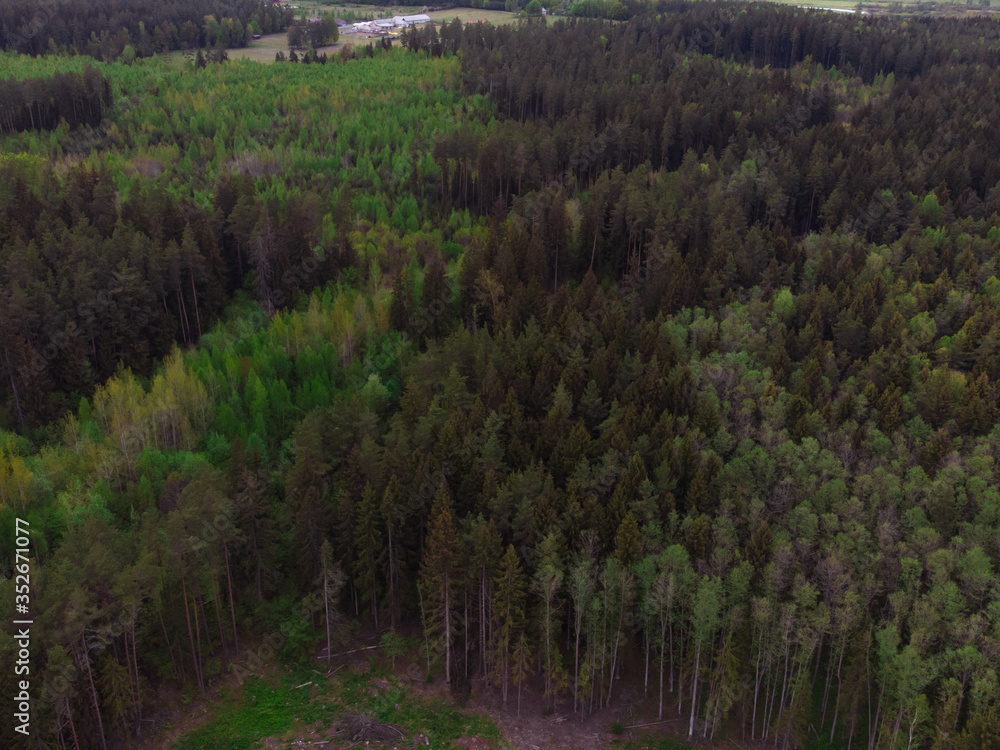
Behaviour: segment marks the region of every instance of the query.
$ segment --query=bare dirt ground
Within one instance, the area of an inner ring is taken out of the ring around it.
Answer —
[[[472,678],[472,695],[461,710],[467,713],[484,714],[497,724],[512,748],[519,750],[542,750],[548,748],[563,750],[605,750],[616,740],[629,741],[653,732],[686,732],[687,719],[676,715],[676,703],[671,701],[671,708],[664,707],[665,722],[658,722],[654,705],[649,713],[652,701],[642,702],[642,688],[627,684],[616,688],[611,706],[588,713],[581,708],[574,714],[572,699],[564,697],[556,701],[554,713],[546,713],[543,693],[534,686],[522,689],[519,713],[516,688],[509,689],[507,707],[503,706],[500,691],[486,686],[481,678]],[[432,685],[413,683],[416,690],[450,700],[447,687],[438,681]],[[615,735],[611,726],[617,722],[621,723],[625,731]],[[467,746],[477,748],[476,743]]]
[[[510,747],[519,750],[605,750],[617,740],[625,742],[666,735],[685,740],[688,716],[676,714],[676,695],[664,707],[664,721],[658,721],[654,687],[645,696],[640,674],[633,680],[616,682],[610,706],[588,713],[582,708],[574,714],[572,698],[563,695],[556,703],[554,712],[547,713],[541,687],[534,679],[522,688],[519,712],[517,688],[510,686],[506,708],[502,702],[500,691],[487,685],[481,677],[472,676],[470,697],[459,708],[463,713],[486,715],[497,725]],[[196,696],[186,704],[176,687],[163,688],[149,703],[163,708],[147,712],[145,732],[152,729],[140,747],[170,750],[180,737],[199,728],[214,716],[219,705],[241,688],[233,675],[227,675],[203,696]],[[396,674],[414,693],[455,703],[449,688],[441,679],[428,684],[421,667],[414,663],[405,668],[401,662]],[[367,673],[370,647],[340,654],[335,664],[337,671]],[[327,740],[333,747],[343,740],[335,724],[301,726],[301,741]],[[490,750],[496,744],[482,737],[470,736],[457,741],[458,746],[472,750]],[[264,676],[278,678],[285,668],[273,664],[261,671]],[[388,683],[372,675],[371,688],[372,692],[388,687]],[[287,744],[267,737],[260,750]],[[611,731],[616,723],[621,725],[621,735]],[[401,746],[410,747],[409,740],[421,738],[409,738]]]

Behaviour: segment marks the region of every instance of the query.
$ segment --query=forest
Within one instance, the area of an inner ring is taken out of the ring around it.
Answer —
[[[205,47],[244,47],[254,34],[276,33],[286,28],[292,20],[292,11],[263,0],[5,0],[0,7],[0,49],[34,55],[54,53],[87,55],[98,60],[114,61],[125,55],[125,61],[171,50]]]
[[[226,61],[199,65],[88,55],[0,56],[0,447],[0,592],[14,601],[15,518],[31,522],[36,736],[12,747],[103,748],[141,738],[165,687],[198,696],[241,669],[263,636],[281,628],[280,663],[308,663],[336,648],[413,636],[412,661],[460,701],[476,693],[515,713],[525,695],[558,714],[602,717],[637,695],[648,720],[665,719],[688,742],[776,747],[959,750],[1000,747],[1000,524],[998,390],[1000,375],[1000,104],[997,99],[1000,27],[988,19],[836,15],[772,5],[662,2],[622,22],[580,19],[408,29],[399,45],[345,48],[321,64]],[[0,632],[0,664],[13,664],[17,644]],[[13,670],[1,669],[0,694],[16,694]]]

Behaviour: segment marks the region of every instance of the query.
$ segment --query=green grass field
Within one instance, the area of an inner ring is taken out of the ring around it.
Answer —
[[[860,4],[861,9],[875,13],[897,13],[912,14],[928,13],[953,15],[997,13],[997,8],[984,7],[978,3],[970,5],[963,0],[925,0],[867,0]],[[827,8],[831,9],[854,10],[859,9],[859,3],[855,0],[771,0],[782,4],[820,9]]]
[[[335,17],[346,17],[351,13],[359,17],[388,18],[397,15],[410,15],[420,13],[427,13],[435,23],[457,17],[464,23],[483,21],[494,23],[509,23],[516,19],[516,15],[502,11],[487,10],[468,8],[454,8],[436,11],[428,11],[426,7],[414,6],[382,6],[363,4],[345,4],[329,5],[313,2],[300,2],[296,14],[308,16],[326,14],[331,14]]]
[[[261,62],[274,62],[277,52],[282,51],[287,57],[291,51],[287,42],[287,33],[283,32],[278,34],[264,35],[261,39],[253,41],[248,47],[228,50],[230,59],[249,59]],[[336,44],[318,48],[317,53],[330,55],[335,53],[344,47],[367,42],[364,38],[348,35],[341,35]]]
[[[484,715],[461,713],[450,702],[421,696],[388,674],[382,679],[349,671],[328,679],[309,669],[299,669],[277,681],[252,678],[218,705],[212,718],[206,725],[183,736],[174,745],[174,750],[243,750],[260,747],[285,747],[300,742],[328,742],[324,747],[332,748],[351,745],[349,738],[337,735],[337,722],[350,713],[361,713],[401,727],[404,735],[400,745],[408,746],[421,735],[427,739],[430,748],[454,748],[456,739],[475,736],[491,748],[506,748],[500,729]]]
[[[287,32],[263,36],[246,47],[227,50],[230,59],[248,59],[260,62],[274,62],[277,52],[282,51],[287,57],[291,51],[287,42]],[[481,22],[497,24],[509,24],[517,20],[517,15],[508,12],[466,8],[455,8],[427,13],[436,24],[448,22],[458,17],[463,24]],[[309,16],[317,12],[339,14],[347,8],[357,14],[370,14],[376,17],[384,17],[421,12],[421,8],[407,7],[362,5],[350,6],[328,6],[303,3],[298,6]],[[338,43],[317,49],[318,53],[330,55],[337,53],[345,46],[362,45],[375,41],[364,36],[351,34],[341,34]],[[163,56],[177,65],[194,58],[194,51],[172,51]],[[549,17],[549,24],[553,21],[554,17]]]

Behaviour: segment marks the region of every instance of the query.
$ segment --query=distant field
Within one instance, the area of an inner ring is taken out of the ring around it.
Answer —
[[[287,43],[287,34],[283,32],[277,34],[265,35],[260,39],[252,42],[250,46],[243,48],[237,48],[226,50],[230,59],[249,59],[261,62],[274,62],[276,53],[280,50],[287,56],[291,53]],[[349,35],[342,35],[337,44],[323,47],[318,49],[318,53],[331,55],[337,52],[345,46],[349,46],[368,41],[360,37],[353,37]],[[165,54],[165,58],[177,64],[190,59],[197,53],[189,51],[175,51]]]
[[[247,47],[227,50],[230,59],[249,59],[261,62],[273,62],[278,51],[282,51],[287,57],[291,51],[287,43],[287,32],[265,35],[254,41]],[[497,24],[510,24],[518,18],[515,14],[499,11],[465,8],[455,8],[427,13],[434,23],[448,22],[457,17],[463,24],[481,22]],[[311,14],[317,10],[327,13],[336,13],[338,18],[346,8],[357,14],[370,14],[380,17],[391,17],[395,15],[407,15],[422,12],[423,8],[415,7],[359,5],[355,6],[324,6],[300,2],[299,9]],[[317,53],[331,55],[340,51],[343,47],[369,43],[373,40],[363,36],[341,33],[337,44],[319,48]],[[163,56],[178,65],[183,61],[194,57],[195,51],[173,51]],[[549,22],[555,20],[550,15]]]
[[[313,2],[293,3],[298,5],[298,13],[304,12],[308,15],[332,14],[336,17],[346,17],[350,13],[360,16],[389,17],[396,15],[408,15],[426,12],[426,7],[418,6],[381,6],[366,4],[345,4],[329,5]]]
[[[273,62],[278,51],[282,51],[287,57],[291,50],[287,43],[287,32],[281,32],[276,34],[264,35],[258,40],[253,41],[247,48],[235,48],[227,50],[230,59],[249,59],[261,62]],[[318,48],[317,53],[331,55],[338,52],[345,46],[352,46],[358,44],[366,44],[369,40],[363,37],[343,33],[336,44]],[[183,60],[192,58],[196,52],[190,51],[174,51],[163,56],[177,63]]]
[[[328,5],[312,2],[295,3],[299,6],[297,12],[308,15],[331,14],[335,17],[349,18],[349,14],[359,17],[385,18],[397,15],[411,15],[426,12],[434,22],[449,21],[457,17],[464,23],[486,22],[498,24],[505,24],[513,22],[517,18],[515,14],[499,11],[459,7],[436,11],[428,11],[426,6],[381,6],[362,4],[348,4]]]
[[[968,5],[961,0],[938,0],[934,2],[887,0],[869,0],[860,4],[855,0],[771,0],[781,4],[822,9],[854,10],[859,9],[873,13],[933,14],[944,15],[997,14],[997,9],[985,8],[980,5]]]
[[[857,8],[858,2],[849,0],[776,0],[778,3],[797,6],[806,6],[818,8],[832,8],[848,10],[853,10]]]
[[[228,53],[231,59],[250,59],[262,62],[274,62],[277,51],[282,51],[287,57],[291,51],[287,43],[287,33],[283,32],[278,34],[264,35],[261,39],[253,41],[249,47],[229,50]],[[317,53],[330,55],[337,52],[345,46],[349,46],[364,41],[362,38],[349,35],[341,35],[337,44],[326,46],[318,49]]]
[[[428,14],[432,20],[436,22],[449,21],[456,17],[464,23],[486,22],[496,24],[509,24],[518,19],[515,14],[499,11],[465,8],[453,8],[445,10],[429,12]]]

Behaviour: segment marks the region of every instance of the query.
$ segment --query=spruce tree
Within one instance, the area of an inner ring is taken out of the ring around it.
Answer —
[[[375,628],[378,629],[377,573],[383,559],[383,548],[379,507],[374,491],[370,482],[365,485],[357,511],[357,516],[354,531],[354,542],[355,550],[354,567],[355,581],[361,600],[370,604]]]
[[[497,622],[493,641],[494,663],[494,680],[501,688],[503,704],[507,705],[508,689],[514,668],[514,652],[518,638],[524,627],[526,578],[519,559],[513,545],[509,545],[500,563],[499,571],[495,580],[494,611]]]
[[[542,675],[544,679],[544,692],[547,712],[553,710],[555,697],[566,684],[565,674],[562,668],[562,661],[558,646],[557,634],[561,630],[560,613],[560,596],[564,575],[561,561],[558,554],[556,533],[552,532],[539,545],[539,564],[532,583],[533,592],[539,597],[538,614],[540,637],[540,656],[542,660]]]
[[[422,566],[421,577],[427,601],[427,620],[426,627],[428,641],[436,641],[438,650],[443,650],[445,659],[446,682],[450,682],[452,658],[451,647],[457,624],[455,600],[456,591],[460,583],[461,571],[459,567],[461,546],[453,516],[451,497],[447,484],[442,482],[435,495],[431,515],[426,549]]]

